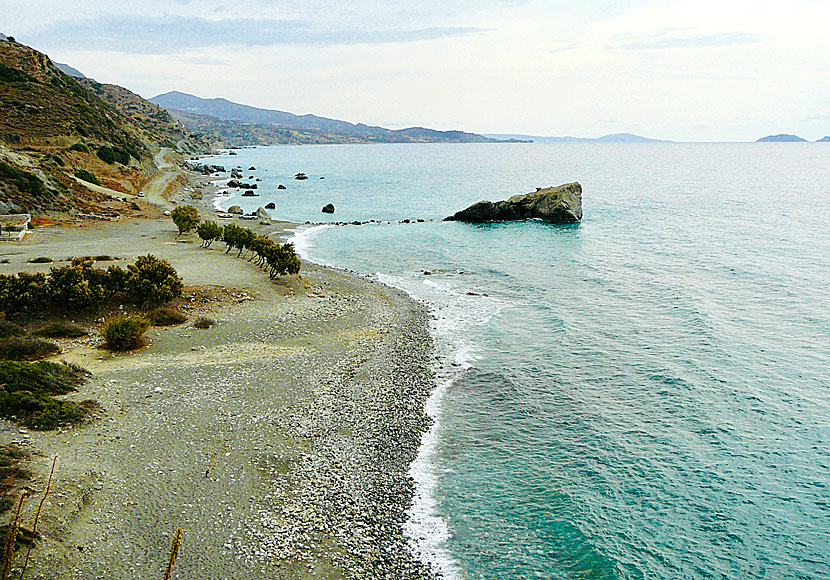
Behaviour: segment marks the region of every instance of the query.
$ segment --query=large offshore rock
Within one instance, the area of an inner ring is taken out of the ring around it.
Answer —
[[[518,221],[532,219],[539,219],[552,223],[572,223],[580,221],[582,217],[582,189],[580,183],[572,183],[554,187],[544,188],[525,195],[517,195],[510,198],[506,201],[493,202],[487,201],[481,201],[444,219],[447,221],[459,221],[475,223],[493,221]]]

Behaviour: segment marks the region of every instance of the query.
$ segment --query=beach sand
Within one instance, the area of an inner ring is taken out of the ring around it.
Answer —
[[[191,321],[177,327],[149,330],[150,345],[135,353],[114,355],[98,348],[98,336],[61,343],[65,353],[56,358],[81,364],[94,374],[71,399],[97,399],[103,409],[93,423],[55,432],[21,434],[12,423],[0,421],[0,442],[20,441],[32,454],[34,499],[42,489],[54,454],[60,456],[54,487],[39,525],[44,536],[34,554],[26,577],[48,579],[91,578],[128,579],[162,577],[175,529],[183,527],[183,541],[172,577],[193,579],[360,578],[428,578],[433,576],[408,551],[402,527],[414,487],[406,473],[428,423],[422,407],[434,384],[430,367],[433,355],[425,308],[398,291],[352,274],[305,263],[300,276],[274,281],[248,261],[224,253],[224,243],[203,250],[194,234],[177,238],[170,218],[91,225],[79,228],[54,227],[38,229],[21,244],[0,247],[9,264],[0,265],[0,273],[50,268],[26,263],[30,257],[45,255],[57,259],[106,253],[123,259],[122,267],[138,255],[152,253],[171,262],[186,282]],[[218,324],[203,331],[190,324],[200,313],[213,317]],[[257,227],[271,231],[283,225]]]

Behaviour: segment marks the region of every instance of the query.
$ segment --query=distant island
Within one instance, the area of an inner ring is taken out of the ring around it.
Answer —
[[[759,139],[755,142],[807,142],[807,140],[796,135],[788,134],[779,134],[775,135],[770,135]]]
[[[817,142],[830,142],[830,136],[824,136],[824,137],[818,140]]]
[[[669,143],[673,141],[654,139],[630,133],[616,133],[602,136],[598,138],[587,138],[567,136],[537,136],[518,134],[486,134],[483,136],[502,141],[516,140],[525,141],[532,141],[538,143],[577,143],[590,142],[613,143]]]
[[[420,127],[413,127],[397,130],[328,118],[310,114],[298,115],[289,112],[254,107],[219,98],[208,99],[176,91],[172,91],[151,98],[149,101],[167,109],[190,130],[201,133],[215,133],[224,139],[228,144],[237,146],[279,144],[372,143],[496,143],[505,141],[477,134],[460,131],[441,131]]]

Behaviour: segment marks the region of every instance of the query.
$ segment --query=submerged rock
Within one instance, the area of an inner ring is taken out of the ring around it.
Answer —
[[[510,198],[506,201],[493,202],[487,201],[481,201],[447,218],[443,221],[458,221],[475,223],[491,221],[518,221],[532,219],[539,219],[552,223],[572,223],[580,221],[582,217],[582,189],[580,184],[576,182],[555,187],[544,188],[525,195],[517,195]]]

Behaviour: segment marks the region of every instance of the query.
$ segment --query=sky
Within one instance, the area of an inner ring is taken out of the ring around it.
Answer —
[[[122,85],[147,98],[175,89],[203,97],[220,97],[255,106],[397,128],[416,126],[477,132],[592,137],[623,131],[678,141],[752,141],[767,134],[794,133],[813,141],[830,133],[830,1],[668,0],[428,0],[347,2],[331,0],[117,0],[0,0],[0,30],[97,80]]]

